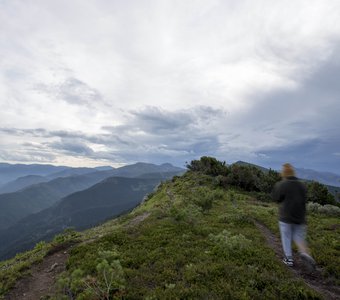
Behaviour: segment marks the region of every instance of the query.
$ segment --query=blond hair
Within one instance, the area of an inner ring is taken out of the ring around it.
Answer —
[[[295,176],[295,171],[292,165],[288,163],[285,163],[284,165],[283,163],[281,175],[283,178],[294,176]]]

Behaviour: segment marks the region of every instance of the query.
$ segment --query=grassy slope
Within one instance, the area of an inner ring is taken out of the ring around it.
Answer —
[[[264,238],[252,222],[253,217],[260,220],[277,234],[276,205],[269,203],[260,203],[247,194],[230,190],[226,191],[215,187],[210,177],[187,174],[161,186],[156,194],[145,203],[129,214],[82,233],[81,238],[84,242],[71,251],[67,272],[61,276],[58,282],[58,295],[55,299],[63,299],[62,296],[70,293],[77,295],[77,299],[98,299],[98,293],[104,299],[107,289],[111,297],[130,299],[303,299],[312,298],[319,299],[319,295],[309,288],[300,280],[295,278],[275,256],[274,251],[267,246]],[[309,239],[314,255],[325,271],[325,276],[331,275],[339,279],[340,275],[339,242],[339,228],[332,227],[339,220],[317,214],[309,216],[310,232],[314,233]],[[8,266],[2,276],[10,274],[12,279],[19,275]],[[105,283],[112,275],[111,285],[108,289]],[[140,216],[148,217],[140,223],[136,222]],[[9,276],[0,278],[4,283]],[[213,206],[209,209],[211,201]]]

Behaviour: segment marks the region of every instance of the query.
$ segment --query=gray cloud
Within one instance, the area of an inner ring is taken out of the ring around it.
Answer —
[[[5,127],[1,128],[0,127],[0,132],[7,134],[9,134],[15,136],[23,136],[28,135],[36,137],[43,137],[48,135],[48,131],[47,130],[42,128],[30,129],[9,128],[8,128]]]
[[[35,85],[34,89],[39,92],[45,93],[47,95],[57,99],[60,99],[68,103],[78,105],[89,105],[91,106],[97,102],[103,101],[103,97],[96,89],[92,88],[88,85],[77,78],[69,77],[62,82],[58,84],[53,85],[49,85],[42,83]]]
[[[59,142],[55,142],[47,144],[50,148],[57,150],[60,150],[67,153],[72,155],[72,154],[84,156],[92,156],[94,152],[92,149],[85,144],[81,142],[71,141],[67,140],[63,140]]]
[[[128,112],[127,117],[123,124],[119,126],[107,126],[103,127],[104,132],[94,135],[83,133],[79,131],[50,131],[39,129],[0,128],[0,131],[11,135],[26,136],[41,139],[39,143],[24,143],[26,147],[40,151],[48,151],[52,153],[96,159],[103,159],[124,162],[137,161],[137,160],[162,162],[167,161],[174,163],[183,162],[202,155],[212,155],[219,146],[219,140],[216,134],[215,122],[226,117],[226,113],[221,109],[216,109],[198,106],[187,110],[169,111],[155,107],[146,107],[142,109]],[[107,150],[93,150],[91,144],[102,146]]]
[[[187,113],[183,112],[170,112],[162,110],[157,107],[150,107],[144,109],[140,111],[133,111],[131,112],[134,117],[133,120],[135,127],[149,133],[158,134],[169,132],[176,131],[180,128],[185,128],[194,122],[193,116]]]
[[[262,161],[269,160],[271,165],[278,168],[285,162],[289,162],[298,167],[305,168],[311,168],[325,171],[330,170],[336,173],[339,173],[340,159],[335,159],[332,155],[332,151],[339,148],[339,144],[334,143],[325,139],[317,138],[314,139],[292,143],[281,147],[269,149],[263,149],[265,156]]]
[[[248,113],[234,117],[223,110],[204,106],[198,106],[190,109],[169,111],[161,108],[148,106],[141,109],[126,112],[124,121],[118,126],[104,126],[101,133],[95,134],[90,134],[79,131],[31,129],[2,128],[0,131],[12,135],[22,136],[27,135],[36,138],[44,138],[40,144],[26,144],[36,151],[49,152],[55,155],[63,155],[118,162],[132,162],[140,160],[145,161],[162,162],[167,161],[182,165],[186,161],[205,155],[211,155],[230,162],[241,159],[250,161],[270,167],[278,167],[285,161],[289,161],[298,166],[331,170],[336,171],[337,167],[334,163],[340,160],[337,154],[340,148],[338,134],[334,128],[340,124],[336,115],[338,110],[334,107],[327,107],[328,103],[332,103],[337,95],[336,89],[328,88],[329,102],[320,102],[320,95],[312,89],[318,90],[317,81],[322,85],[322,80],[328,80],[316,72],[301,88],[295,91],[270,94]],[[308,113],[313,113],[309,119],[303,116],[303,105]],[[99,145],[102,150],[93,150],[97,147],[92,145]],[[317,114],[314,109],[320,105]],[[306,94],[314,96],[308,98]],[[55,140],[49,143],[49,139]]]
[[[142,159],[148,161],[152,160],[157,162],[168,161],[175,163],[187,161],[194,157],[198,157],[202,155],[212,155],[219,146],[219,141],[213,123],[225,117],[225,112],[221,109],[214,109],[210,107],[196,107],[188,110],[172,111],[168,111],[155,107],[145,107],[144,109],[132,112],[129,119],[123,125],[114,127],[105,127],[104,129],[110,132],[114,135],[118,135],[124,139],[124,144],[119,144],[119,151],[114,152],[120,157],[130,160]]]
[[[182,130],[192,130],[197,126],[209,125],[216,120],[226,116],[225,110],[221,108],[219,109],[206,106],[197,106],[190,109],[170,111],[156,107],[144,107],[143,109],[136,111],[130,111],[130,115],[129,118],[124,125],[113,127],[103,127],[103,129],[119,133],[122,130],[128,131],[132,130],[136,131],[140,130],[146,133],[154,135],[159,135],[175,133],[177,134],[179,129]]]
[[[340,77],[340,57],[333,56],[330,60],[325,62],[317,71],[304,81],[298,89],[291,91],[279,91],[262,96],[257,103],[249,112],[238,119],[240,130],[252,134],[260,140],[271,141],[270,145],[265,144],[254,147],[255,153],[263,153],[264,157],[257,157],[255,162],[278,167],[285,161],[289,161],[301,167],[329,170],[340,173],[340,159],[332,154],[340,150],[340,136],[339,132],[340,124],[339,114],[340,110],[340,88],[337,82]]]
[[[340,27],[338,20],[340,5],[339,0],[317,1],[301,0],[286,2],[264,0],[252,1],[101,1],[89,0],[86,5],[66,0],[25,2],[14,0],[0,2],[0,35],[5,38],[1,39],[0,56],[7,59],[0,62],[0,146],[3,160],[19,161],[20,156],[33,162],[49,158],[61,164],[72,162],[76,165],[96,164],[103,161],[124,163],[140,160],[155,162],[171,161],[179,164],[202,155],[214,155],[229,162],[240,159],[271,166],[283,160],[290,160],[311,167],[339,169],[339,105],[340,85],[339,56]]]
[[[40,150],[32,151],[14,150],[8,151],[4,150],[0,150],[0,159],[4,161],[15,161],[25,163],[25,162],[50,163],[55,161],[56,157],[56,155],[52,153],[46,153]]]

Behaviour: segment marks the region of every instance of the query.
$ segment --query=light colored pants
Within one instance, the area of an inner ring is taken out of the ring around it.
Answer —
[[[286,223],[279,221],[279,225],[283,250],[286,257],[292,257],[292,240],[295,242],[299,249],[301,251],[300,247],[306,243],[305,241],[306,233],[306,225],[304,224],[292,224]]]

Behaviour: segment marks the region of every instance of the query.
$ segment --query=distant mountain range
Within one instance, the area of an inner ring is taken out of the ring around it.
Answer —
[[[72,227],[78,230],[89,228],[107,219],[118,215],[130,210],[140,203],[145,195],[151,192],[161,180],[158,178],[135,178],[111,177],[85,190],[74,193],[62,199],[51,207],[34,214],[28,216],[5,230],[0,231],[0,259],[4,259],[12,256],[16,253],[28,249],[41,240],[47,240],[67,228]]]
[[[13,170],[11,170],[10,165],[7,164],[7,167],[2,169],[0,167],[0,178],[7,179],[12,178],[12,180],[2,184],[0,187],[0,194],[5,193],[15,192],[20,190],[33,184],[35,184],[49,181],[56,178],[87,174],[92,172],[113,170],[113,168],[108,166],[104,167],[88,168],[81,168],[61,167],[61,171],[59,167],[57,172],[54,168],[47,167],[41,170],[35,165],[13,165]],[[30,171],[31,169],[32,174],[17,177],[13,179],[14,176],[20,175]],[[37,173],[42,173],[45,175],[37,175]],[[34,166],[31,168],[28,166]]]
[[[309,169],[297,168],[296,169],[297,175],[298,177],[303,179],[317,181],[323,184],[340,187],[340,175],[328,172],[322,172]]]
[[[18,178],[10,184],[6,185],[8,190],[11,186],[17,188],[24,187],[17,192],[0,194],[0,255],[10,256],[33,245],[42,239],[48,239],[69,226],[79,229],[87,228],[132,208],[142,201],[143,197],[148,193],[161,181],[183,173],[186,170],[167,164],[157,165],[145,163],[137,163],[116,169],[110,168],[103,168],[99,171],[89,168],[65,169],[46,176],[36,175],[30,175]],[[23,187],[30,182],[34,185]],[[56,176],[65,176],[50,180]]]
[[[49,207],[62,198],[72,193],[86,189],[95,184],[111,176],[136,177],[151,173],[183,172],[183,169],[168,164],[158,165],[143,163],[138,163],[130,165],[115,169],[107,169],[103,171],[96,171],[82,175],[76,175],[65,177],[60,177],[47,182],[37,183],[15,192],[11,193],[0,194],[0,230],[8,227],[14,224],[19,220],[30,214],[38,212]],[[63,170],[62,176],[65,171],[70,172],[71,170]],[[20,182],[24,179],[20,178],[16,183]],[[43,180],[40,178],[34,177],[34,179]],[[74,171],[79,172],[79,168]],[[80,173],[85,171],[83,168]]]
[[[64,166],[43,165],[37,164],[26,165],[24,164],[16,164],[0,163],[0,194],[3,193],[15,192],[32,184],[44,182],[60,177],[67,177],[73,175],[82,175],[98,171],[107,171],[109,172],[114,170],[111,166],[106,166],[91,168],[75,168]],[[340,187],[340,175],[328,172],[323,172],[310,169],[296,168],[297,176],[302,179],[313,180],[328,185],[336,186]],[[118,168],[117,175],[134,177],[134,169],[141,174],[159,172],[155,168],[153,172],[151,169],[157,165],[145,163],[139,163],[132,165],[124,166],[126,174],[123,174],[121,168]],[[269,169],[242,161],[239,161],[235,164],[243,164],[252,165],[257,167],[264,171]],[[163,164],[162,167],[165,171],[168,166],[169,172],[174,171],[170,168],[175,168],[170,164]],[[144,166],[147,170],[143,170]]]
[[[46,177],[51,180],[52,179],[63,177],[73,176],[80,175],[84,175],[90,173],[92,173],[98,171],[109,171],[114,169],[113,167],[107,166],[106,167],[102,167],[88,168],[84,167],[80,168],[70,168],[57,172],[47,175]]]
[[[44,176],[67,169],[70,167],[62,166],[45,165],[37,164],[32,164],[28,165],[22,164],[16,164],[0,163],[0,186],[1,186],[20,177],[31,175],[37,175]]]
[[[12,193],[20,190],[32,185],[40,183],[49,181],[50,179],[44,176],[36,175],[29,175],[21,177],[20,177],[3,185],[0,189],[0,194],[8,193]]]
[[[32,185],[16,192],[10,193],[0,194],[0,230],[10,226],[26,216],[30,214],[38,212],[52,205],[57,201],[69,194],[85,189],[93,185],[110,176],[106,171],[100,171],[89,174],[57,178],[50,181]]]

